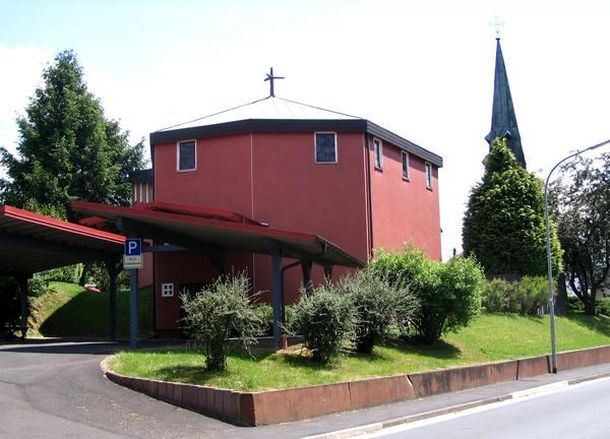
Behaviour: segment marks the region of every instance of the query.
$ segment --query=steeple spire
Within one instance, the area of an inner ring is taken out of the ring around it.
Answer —
[[[493,140],[498,137],[507,139],[509,147],[515,155],[519,164],[526,169],[526,163],[521,143],[521,138],[519,132],[512,99],[500,43],[500,39],[498,35],[496,38],[496,57],[493,100],[491,129],[489,133],[485,138],[490,145]]]

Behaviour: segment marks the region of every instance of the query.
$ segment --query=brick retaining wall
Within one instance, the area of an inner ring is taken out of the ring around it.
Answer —
[[[161,400],[238,425],[252,426],[300,420],[331,413],[359,409],[477,387],[502,382],[528,378],[550,372],[550,355],[433,371],[321,385],[255,392],[243,392],[197,385],[176,383],[124,376],[109,370],[107,366],[108,357],[101,364],[105,374],[111,381]],[[596,348],[558,353],[558,369],[563,370],[610,362],[610,345]]]

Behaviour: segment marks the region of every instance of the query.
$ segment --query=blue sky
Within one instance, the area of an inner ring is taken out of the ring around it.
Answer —
[[[270,66],[285,78],[275,88],[278,96],[365,117],[443,156],[446,163],[440,174],[441,215],[444,256],[461,247],[461,221],[469,189],[483,175],[481,162],[488,149],[483,138],[490,126],[495,40],[489,24],[497,13],[505,24],[502,31],[502,45],[529,170],[545,176],[554,163],[570,151],[610,138],[610,56],[609,2],[591,0],[573,1],[482,1],[402,0],[355,1],[339,0],[315,1],[0,1],[0,144],[14,150],[18,138],[14,119],[23,109],[39,82],[42,69],[60,50],[75,49],[90,89],[101,100],[108,115],[120,120],[123,128],[129,130],[134,141],[155,130],[263,97],[269,91],[263,77]]]

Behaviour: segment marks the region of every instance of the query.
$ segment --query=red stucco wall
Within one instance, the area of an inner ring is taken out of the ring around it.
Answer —
[[[407,242],[425,250],[430,257],[436,259],[441,260],[441,242],[438,179],[438,169],[433,166],[433,184],[431,190],[426,188],[424,160],[412,154],[409,155],[410,165],[410,179],[405,181],[402,176],[402,165],[400,149],[383,141],[383,170],[375,169],[372,137],[369,142],[370,152],[372,213],[373,235],[373,248],[399,249]]]
[[[154,145],[155,200],[227,208],[267,223],[276,228],[315,233],[320,235],[364,261],[368,259],[373,247],[397,248],[407,241],[425,249],[431,257],[440,259],[440,233],[437,174],[435,169],[433,191],[425,189],[424,162],[411,154],[411,181],[403,182],[399,149],[384,144],[384,172],[375,171],[372,150],[367,158],[365,135],[356,133],[337,135],[338,164],[316,164],[314,156],[314,132],[282,134],[252,134],[236,135],[197,140],[197,170],[192,172],[176,172],[176,143]],[[179,313],[178,294],[173,299],[161,298],[161,282],[173,282],[177,285],[210,281],[218,272],[200,257],[191,253],[168,253],[155,256],[158,330],[175,328]],[[269,300],[271,285],[271,260],[270,256],[241,254],[230,257],[229,268],[246,269],[252,275],[254,290],[263,291],[262,300]],[[285,302],[292,303],[298,299],[298,289],[302,281],[302,270],[297,266],[284,273]],[[323,269],[314,265],[313,279],[317,283],[323,279]],[[370,176],[372,205],[372,228],[370,220],[368,184]],[[348,271],[336,266],[332,277],[336,279]],[[284,260],[283,265],[289,264],[292,260]]]

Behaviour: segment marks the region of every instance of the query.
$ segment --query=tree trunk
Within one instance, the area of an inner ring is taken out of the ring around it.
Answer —
[[[558,275],[556,287],[556,291],[555,314],[563,316],[567,315],[568,307],[568,299],[565,281],[565,275],[563,272]]]
[[[584,298],[585,298],[584,303],[584,310],[585,314],[593,316],[595,316],[596,310],[595,301],[594,296],[590,295],[585,295]]]

